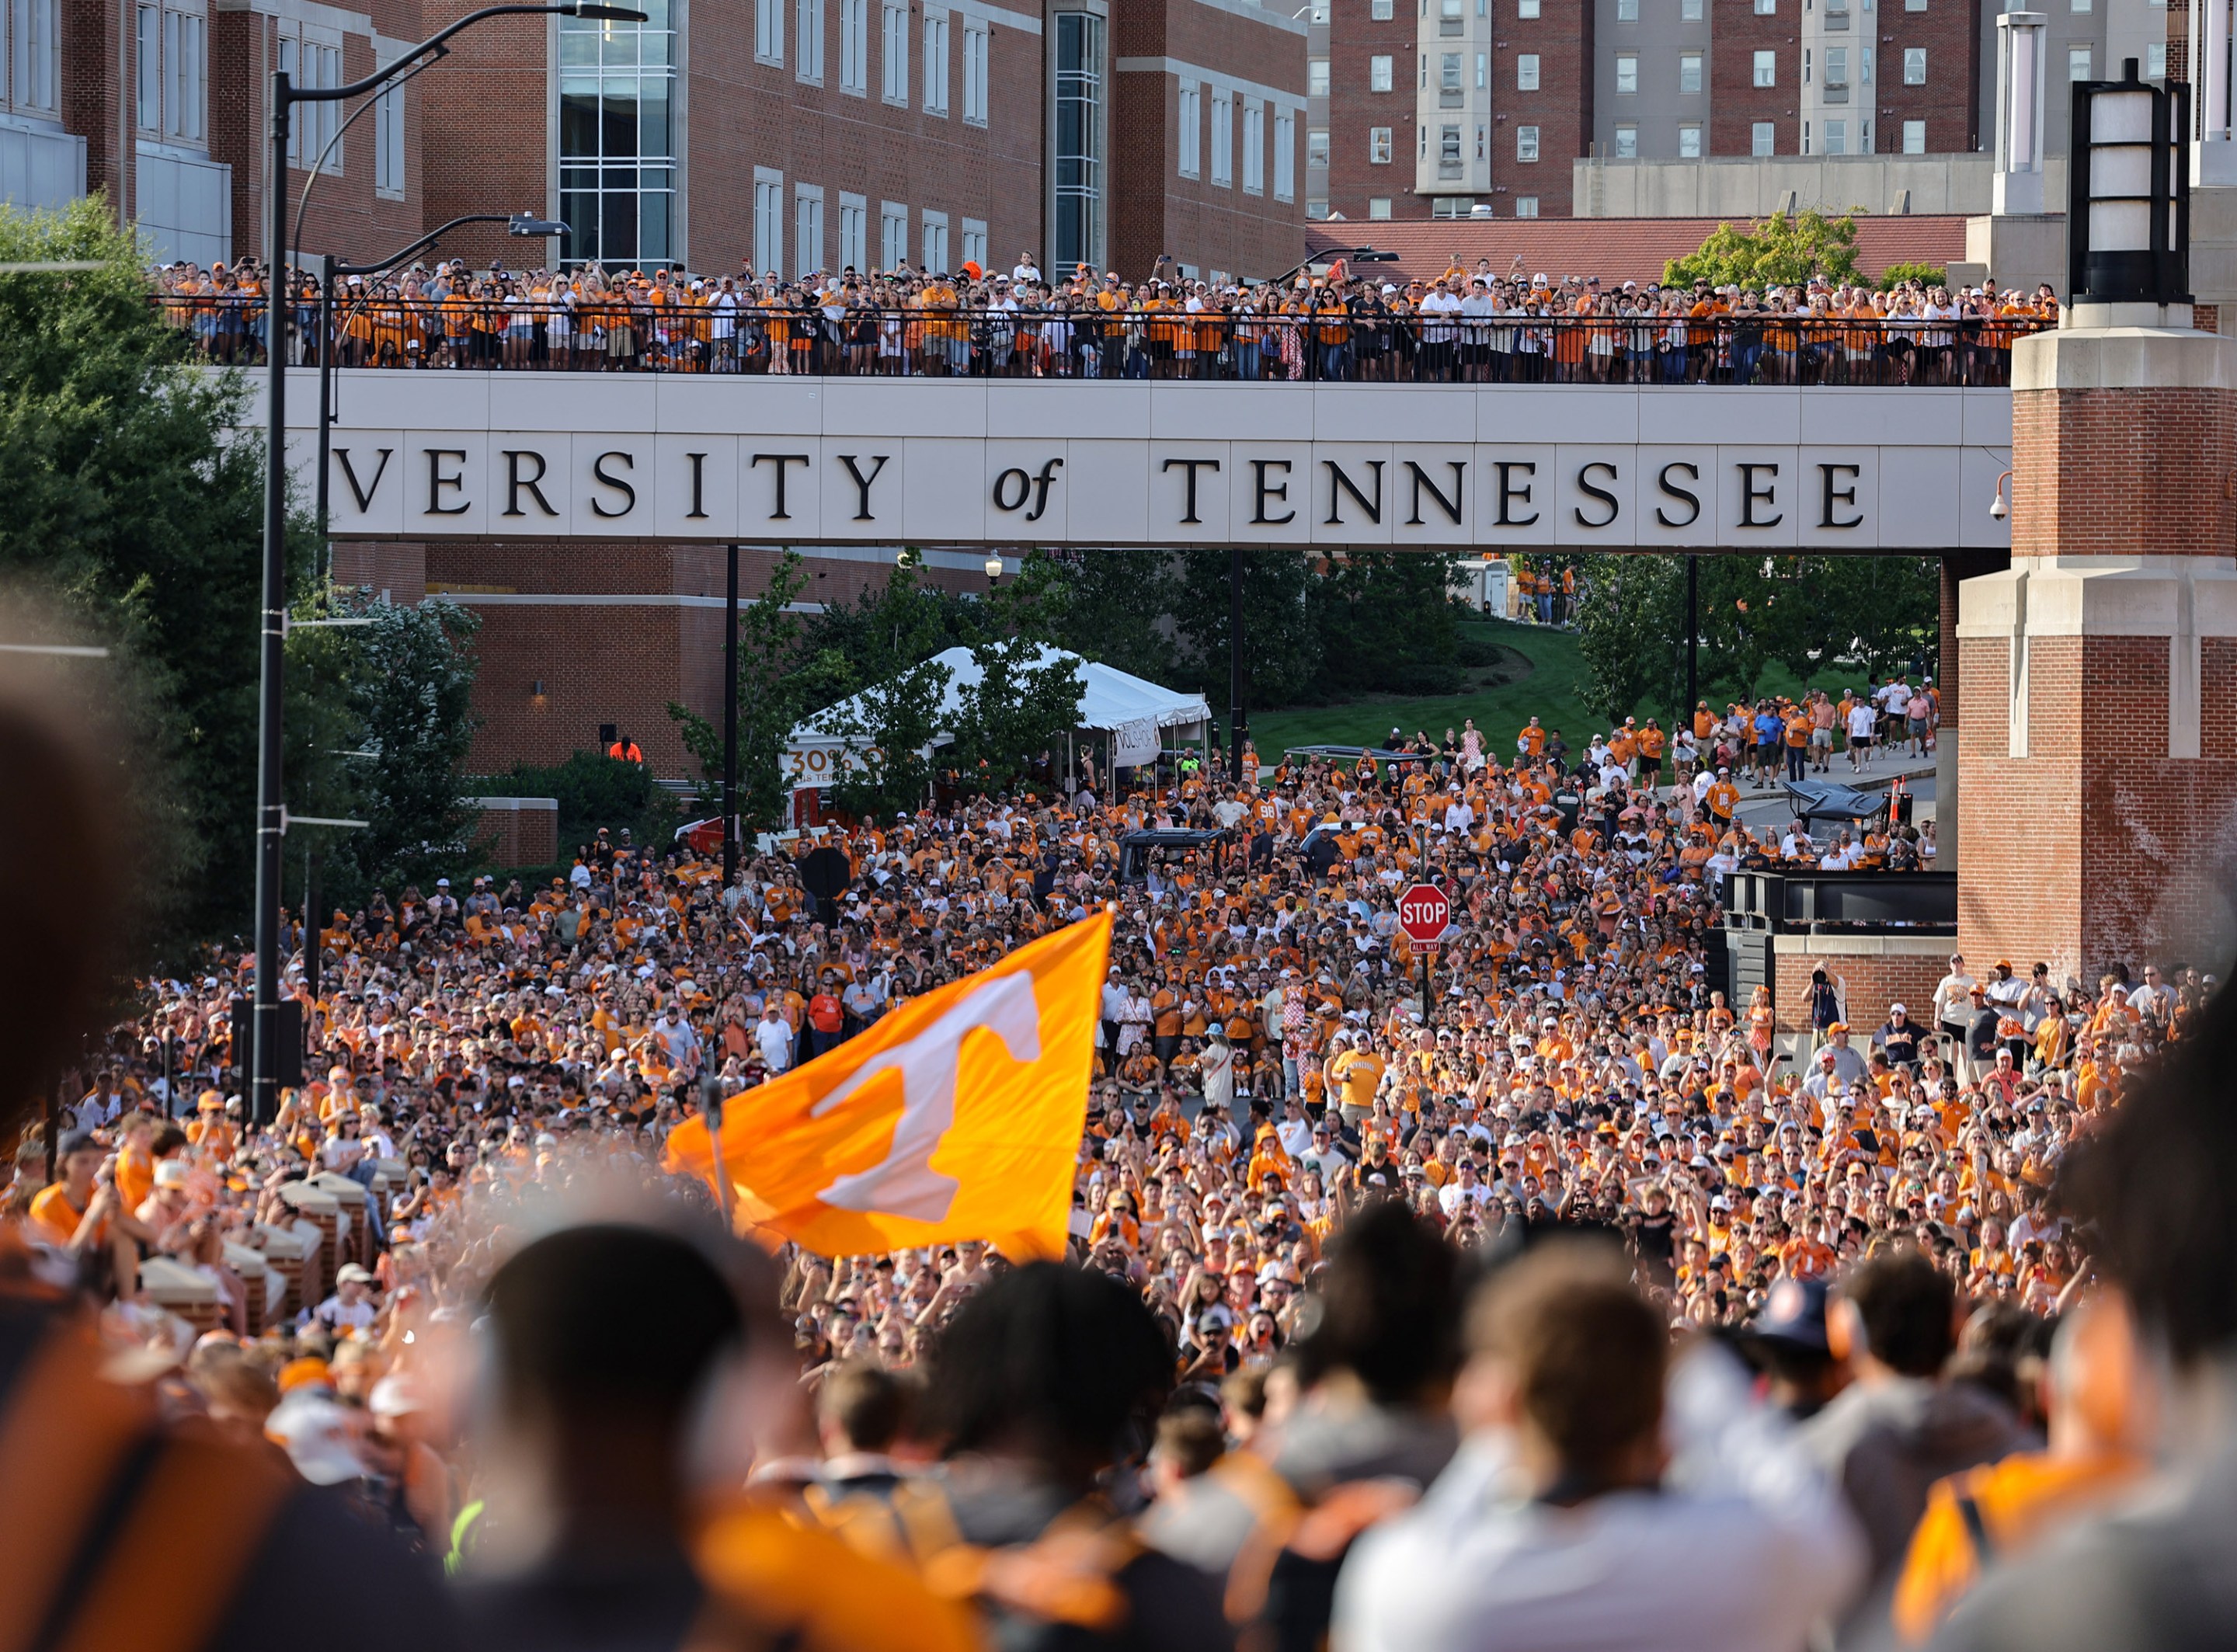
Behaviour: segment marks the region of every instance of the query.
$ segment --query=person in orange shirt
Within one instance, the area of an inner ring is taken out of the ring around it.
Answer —
[[[89,1135],[76,1133],[64,1137],[59,1144],[58,1167],[61,1179],[32,1196],[28,1213],[29,1232],[33,1239],[60,1250],[71,1246],[96,1196],[96,1180],[104,1156],[102,1147]],[[107,1223],[103,1220],[87,1237],[88,1246],[97,1246],[106,1236]]]

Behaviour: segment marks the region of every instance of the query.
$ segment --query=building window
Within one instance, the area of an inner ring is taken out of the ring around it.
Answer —
[[[1370,128],[1369,135],[1369,160],[1371,164],[1389,164],[1393,158],[1393,128],[1384,126]]]
[[[1201,165],[1201,93],[1196,82],[1184,80],[1178,84],[1178,170],[1181,176],[1193,178],[1199,175]]]
[[[181,142],[197,143],[206,139],[208,91],[207,18],[202,12],[151,4],[138,5],[135,17],[137,72],[135,91],[136,124],[143,130]],[[7,101],[15,108],[28,112],[54,108],[53,0],[15,0],[0,17],[10,53]],[[330,133],[333,124],[323,113],[313,119],[312,106],[300,106],[295,121]]]
[[[1928,10],[1927,0],[1904,0],[1904,10],[1908,11],[1923,12]]]
[[[756,56],[758,62],[781,64],[783,59],[784,40],[784,0],[756,0]]]
[[[987,268],[988,251],[988,235],[985,221],[966,218],[961,224],[961,250],[963,261],[978,263],[983,268]]]
[[[1864,44],[1859,46],[1859,83],[1864,85],[1872,84],[1874,64],[1874,48],[1869,44]]]
[[[1902,126],[1902,153],[1908,155],[1924,155],[1926,151],[1926,122],[1922,119],[1905,119]]]
[[[924,21],[924,104],[925,111],[944,116],[949,109],[949,19],[948,13],[927,11]]]
[[[392,86],[380,94],[375,110],[375,188],[378,194],[400,198],[406,191],[405,149],[406,118],[403,86]]]
[[[343,171],[345,149],[336,140],[340,116],[338,102],[322,102],[297,106],[290,128],[288,154],[291,165],[307,169],[323,156],[320,170],[333,175]],[[279,40],[280,69],[290,76],[294,84],[305,89],[330,89],[340,85],[341,50],[338,40],[330,43],[285,34]],[[11,80],[18,105],[24,103],[25,64],[15,60]],[[170,13],[165,23],[166,44],[175,45],[175,13]]]
[[[2069,0],[2069,8],[2072,13],[2078,15],[2090,14],[2093,9],[2093,0]]]
[[[1393,89],[1393,57],[1389,55],[1376,55],[1369,57],[1369,89],[1372,92],[1388,93]]]
[[[1323,56],[1309,59],[1308,69],[1308,96],[1324,97],[1330,95],[1330,61]]]
[[[1488,160],[1488,127],[1481,122],[1475,126],[1475,158],[1479,163]]]
[[[1518,218],[1535,219],[1540,216],[1539,198],[1534,195],[1521,195],[1515,198],[1514,215]]]
[[[1613,152],[1616,159],[1636,159],[1638,151],[1636,126],[1625,124],[1614,126]]]
[[[570,264],[597,260],[607,265],[672,260],[683,254],[674,234],[677,153],[672,116],[675,72],[670,0],[631,0],[650,16],[644,23],[562,17],[560,20],[560,218],[571,228],[562,253]],[[782,263],[770,260],[761,268],[782,270]]]
[[[1104,260],[1101,165],[1104,143],[1101,89],[1105,21],[1095,13],[1061,10],[1056,15],[1057,37],[1055,137],[1053,159],[1055,175],[1053,268],[1067,268],[1080,261],[1100,267]]]
[[[926,274],[944,274],[948,271],[949,234],[946,214],[927,211],[923,214],[921,242],[922,249],[922,269]]]
[[[800,82],[820,84],[823,78],[823,0],[796,0],[795,63],[796,77]]]
[[[1905,85],[1923,85],[1926,83],[1926,50],[1922,48],[1905,48],[1903,56],[1903,81]],[[2086,58],[2087,49],[2082,49]]]
[[[1254,101],[1246,100],[1244,109],[1242,142],[1243,187],[1245,193],[1264,195],[1264,112],[1263,105]]]
[[[1516,128],[1516,158],[1519,162],[1536,162],[1540,157],[1540,128],[1536,125],[1526,125]]]
[[[1618,95],[1634,95],[1638,89],[1638,56],[1633,54],[1618,54],[1614,60],[1614,89]]]
[[[1488,90],[1488,54],[1480,52],[1475,55],[1475,87],[1480,90]]]
[[[1387,221],[1392,218],[1392,201],[1390,197],[1370,197],[1368,202],[1368,218],[1371,221]]]
[[[1330,164],[1330,134],[1327,129],[1308,129],[1307,163],[1309,168],[1315,167],[1325,168]],[[1380,129],[1387,132],[1389,129]]]
[[[2070,82],[2082,82],[2092,79],[2093,48],[2088,45],[2069,47],[2068,53],[2069,62],[2069,77]],[[1910,53],[1906,50],[1906,81],[1909,84],[1909,63]]]
[[[881,99],[888,103],[906,106],[908,96],[909,12],[906,4],[887,3],[881,7]]]
[[[1704,0],[1680,0],[1680,10],[1681,21],[1694,22],[1703,21],[1704,16]]]
[[[841,47],[841,88],[845,91],[859,95],[867,95],[868,53],[867,24],[868,0],[840,0]]]
[[[1310,221],[1325,221],[1330,215],[1330,203],[1325,197],[1311,197],[1307,200],[1305,216]]]
[[[755,188],[754,258],[756,269],[765,274],[780,274],[783,266],[783,184],[781,174],[756,167]]]
[[[1294,144],[1295,116],[1292,111],[1282,110],[1276,114],[1273,130],[1274,158],[1274,195],[1277,201],[1290,202],[1295,200],[1295,162]]]
[[[1541,17],[1541,0],[1517,0],[1517,18],[1522,20],[1535,20]]]
[[[905,204],[882,202],[881,215],[880,268],[888,271],[895,270],[908,261],[908,213]]]
[[[843,192],[840,195],[838,261],[841,269],[861,272],[867,265],[867,202],[863,196]]]
[[[1215,187],[1231,187],[1232,182],[1232,94],[1215,89],[1211,101],[1210,142],[1211,147],[1210,181]]]
[[[1758,157],[1772,156],[1775,152],[1774,124],[1770,122],[1754,122],[1752,126],[1752,155]]]
[[[2148,78],[2159,79],[2166,76],[2166,44],[2164,41],[2155,41],[2146,43],[2146,74]]]
[[[1516,60],[1516,85],[1519,91],[1534,92],[1541,89],[1541,56],[1536,53],[1518,54]]]
[[[1376,21],[1389,21],[1393,19],[1395,13],[1394,0],[1370,0],[1370,19]]]
[[[1845,47],[1828,46],[1825,50],[1825,84],[1830,88],[1845,88],[1847,84],[1847,50]]]
[[[1702,133],[1700,124],[1694,122],[1682,122],[1678,129],[1678,153],[1680,159],[1699,159],[1702,153]]]
[[[1462,176],[1462,129],[1455,125],[1444,125],[1440,127],[1439,142],[1439,177],[1444,180],[1455,180]]]
[[[0,17],[0,29],[4,29],[8,69],[5,86],[8,103],[22,112],[58,112],[59,42],[56,0],[10,0]],[[176,27],[171,20],[186,14],[165,11],[165,28]],[[202,22],[200,10],[191,13],[199,27]]]
[[[1753,9],[1756,15],[1762,16],[1776,15],[1777,0],[1754,0]]]
[[[967,122],[984,126],[988,122],[990,30],[986,25],[967,20],[963,33],[963,117]]]
[[[1616,21],[1622,23],[1635,23],[1640,16],[1638,0],[1616,0]]]
[[[1824,122],[1824,153],[1828,155],[1839,155],[1847,154],[1846,121],[1839,119],[1829,119]]]
[[[804,279],[823,268],[824,202],[821,187],[796,184],[795,203],[795,256],[796,277]]]
[[[1754,50],[1752,56],[1752,85],[1757,88],[1770,88],[1777,85],[1776,53],[1774,50],[1765,49]]]
[[[1686,51],[1680,54],[1679,65],[1679,89],[1681,94],[1698,95],[1704,89],[1704,55],[1698,51]]]
[[[1442,53],[1440,59],[1440,103],[1442,107],[1458,107],[1462,102],[1462,56],[1458,53]]]

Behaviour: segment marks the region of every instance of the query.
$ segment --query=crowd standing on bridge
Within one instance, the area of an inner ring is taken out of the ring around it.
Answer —
[[[471,270],[459,259],[341,281],[333,303],[333,357],[343,367],[661,371],[719,373],[1319,380],[1461,383],[2007,384],[2013,339],[2056,322],[2058,307],[2047,285],[2034,294],[1904,280],[1883,291],[1818,278],[1758,288],[1699,282],[1616,281],[1453,263],[1435,279],[1387,280],[1371,264],[1272,282],[1199,279],[1165,261],[1140,281],[1111,271],[1045,275],[1028,251],[1007,274],[967,262],[956,271],[821,271],[789,280],[774,271],[714,276],[674,269]],[[229,268],[175,264],[155,272],[160,301],[214,360],[245,365],[264,349],[266,272],[249,259]],[[318,359],[321,310],[308,276],[289,282],[300,360]]]
[[[1723,871],[1826,858],[1798,828],[1770,842],[1738,823],[1739,776],[1761,745],[1818,753],[1823,697],[1600,733],[1576,752],[1534,717],[1508,740],[1468,725],[1347,761],[1245,759],[1240,785],[1191,765],[1093,785],[1054,766],[1030,796],[956,802],[833,833],[855,876],[835,899],[810,895],[790,845],[751,855],[727,888],[714,860],[602,832],[549,884],[439,879],[294,925],[288,989],[303,1000],[311,1071],[267,1121],[245,1113],[233,1018],[250,961],[221,948],[191,978],[158,981],[57,1114],[26,1131],[5,1202],[0,1404],[42,1404],[23,1349],[71,1292],[98,1305],[101,1343],[194,1437],[284,1450],[293,1477],[210,1492],[207,1525],[248,1535],[180,1588],[221,1594],[178,1646],[267,1644],[214,1630],[235,1578],[279,1622],[352,1558],[341,1642],[447,1638],[462,1613],[478,1645],[1169,1648],[1798,1647],[1814,1631],[1851,1644],[2208,1645],[2211,1613],[2180,1563],[2228,1519],[2212,1503],[2162,1550],[2099,1552],[2102,1588],[2152,1601],[2161,1639],[2044,1630],[2007,1588],[2040,1544],[2143,1484],[2168,1370],[2221,1354],[2236,1327],[2225,1290],[2194,1302],[2197,1248],[2227,1242],[2230,1138],[2191,1093],[2228,1070],[2231,1007],[2190,968],[2075,980],[1953,959],[1930,1007],[1861,1001],[1821,968],[1794,1034],[1765,995],[1733,1004],[1708,974]],[[841,1044],[911,999],[1100,909],[1118,913],[1063,1267],[973,1244],[837,1259],[729,1245],[706,1186],[663,1168],[663,1138],[716,1088],[735,1094]],[[254,1539],[301,1481],[457,1575],[452,1599],[315,1523],[277,1562]],[[313,1182],[346,1213],[298,1305],[277,1306],[266,1275]],[[1455,927],[1426,960],[1396,922],[1397,891],[1423,878],[1448,890]],[[2173,1159],[2213,1187],[2171,1200],[2201,1239],[2135,1186]],[[1193,829],[1126,882],[1118,848],[1134,831]],[[1909,687],[1853,699],[1907,732]],[[35,901],[27,939],[64,951],[84,909],[43,929]],[[39,1492],[108,1483],[99,1452]],[[485,1406],[465,1404],[451,1364],[472,1351]]]

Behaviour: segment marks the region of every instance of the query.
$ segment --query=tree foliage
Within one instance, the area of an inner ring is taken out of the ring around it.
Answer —
[[[942,730],[940,712],[952,673],[938,660],[928,659],[872,683],[815,720],[818,729],[843,741],[847,754],[831,789],[833,803],[841,809],[860,818],[891,818],[922,807],[929,795],[936,762],[929,749]]]
[[[476,724],[470,707],[476,668],[471,644],[481,622],[469,609],[439,598],[429,598],[414,607],[367,605],[361,613],[371,624],[353,631],[346,703],[365,755],[349,764],[347,797],[368,822],[368,829],[346,839],[346,853],[369,882],[388,888],[428,880],[473,856],[476,810],[462,800],[461,772]]]
[[[1302,696],[1320,664],[1320,644],[1307,611],[1306,591],[1311,576],[1307,553],[1278,549],[1253,549],[1244,552],[1243,645],[1245,706],[1263,708],[1292,704]],[[1181,552],[1172,621],[1183,648],[1184,685],[1202,691],[1218,717],[1230,698],[1230,552],[1224,548],[1200,548]]]
[[[1303,698],[1339,701],[1374,691],[1415,697],[1455,693],[1462,684],[1457,611],[1449,596],[1456,558],[1441,551],[1353,552],[1333,558],[1307,586],[1307,610],[1316,644],[1317,668],[1303,691]]]
[[[1891,291],[1907,283],[1915,281],[1929,288],[1947,285],[1947,267],[1906,260],[1891,264],[1882,273],[1877,285],[1879,291]]]
[[[953,743],[940,752],[941,767],[953,770],[959,788],[973,793],[994,794],[1007,790],[1024,775],[1035,757],[1050,750],[1077,724],[1082,684],[1077,663],[1061,653],[1045,658],[1042,644],[1025,636],[990,638],[973,648],[972,658],[980,677],[961,686],[952,726]]]
[[[1752,227],[1738,228],[1722,222],[1693,254],[1666,262],[1665,283],[1690,284],[1699,281],[1758,288],[1799,284],[1816,274],[1838,284],[1858,277],[1857,228],[1854,212],[1832,219],[1813,208],[1796,215],[1774,214]]]

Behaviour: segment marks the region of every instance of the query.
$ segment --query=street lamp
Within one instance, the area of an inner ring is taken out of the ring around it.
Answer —
[[[469,214],[453,219],[382,260],[345,264],[325,254],[313,260],[320,293],[319,320],[320,408],[315,484],[315,512],[320,544],[320,578],[328,575],[331,566],[329,522],[329,458],[331,431],[336,414],[333,371],[334,347],[333,293],[337,278],[376,274],[391,269],[438,241],[445,235],[464,225],[483,222],[505,222],[510,235],[526,238],[550,238],[571,233],[567,224],[518,214]]]
[[[552,15],[643,23],[650,15],[641,10],[580,0],[551,4],[511,3],[484,7],[462,17],[365,78],[341,87],[297,89],[284,69],[271,74],[270,143],[266,406],[267,462],[260,650],[257,851],[250,1111],[253,1124],[262,1125],[276,1113],[281,857],[286,822],[282,790],[284,658],[286,607],[286,377],[291,303],[282,288],[289,267],[287,204],[288,140],[295,103],[342,102],[374,91],[407,72],[469,26],[499,16]]]

